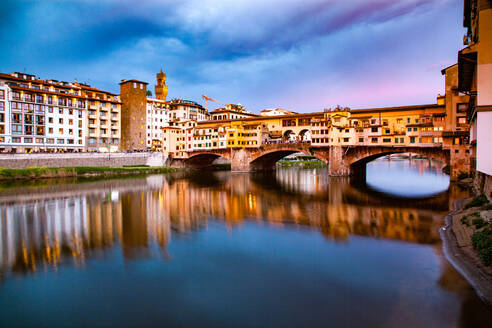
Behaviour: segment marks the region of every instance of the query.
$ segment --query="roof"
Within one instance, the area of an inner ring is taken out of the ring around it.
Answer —
[[[457,63],[446,67],[441,70],[441,74],[444,75],[446,74],[446,71],[452,67],[457,66],[455,65],[459,65]]]
[[[120,85],[124,83],[131,82],[142,83],[147,85],[150,83],[147,83],[147,82],[134,79],[129,79],[131,80],[121,80],[120,84],[119,82]]]
[[[469,47],[462,49],[458,54],[458,90],[462,92],[465,91],[471,91],[472,86],[473,84],[473,80],[477,63],[477,52],[475,52]]]

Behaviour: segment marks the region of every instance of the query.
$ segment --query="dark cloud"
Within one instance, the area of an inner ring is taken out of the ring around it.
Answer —
[[[164,65],[170,84],[170,95],[198,100],[201,93],[210,91],[223,97],[246,104],[258,106],[281,106],[283,102],[319,106],[341,93],[351,94],[350,86],[363,82],[386,84],[385,74],[397,74],[404,71],[413,77],[419,66],[427,67],[455,58],[455,49],[446,53],[445,39],[452,39],[459,28],[449,30],[450,20],[454,23],[460,11],[456,3],[449,0],[311,0],[307,1],[283,0],[262,1],[258,0],[187,0],[183,1],[143,0],[137,3],[133,0],[81,1],[17,1],[3,0],[10,14],[0,13],[0,42],[8,46],[0,54],[0,70],[16,71],[24,68],[43,77],[64,80],[77,78],[118,93],[118,81],[123,78],[137,78],[153,81],[155,71]],[[436,85],[427,95],[435,94],[440,87]],[[396,67],[403,62],[407,64],[408,69]],[[383,100],[398,99],[395,94]]]

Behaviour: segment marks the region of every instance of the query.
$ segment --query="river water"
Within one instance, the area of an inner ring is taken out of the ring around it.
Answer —
[[[490,327],[492,312],[477,296],[470,286],[443,256],[439,234],[444,215],[452,208],[452,201],[467,195],[441,173],[441,165],[427,160],[397,161],[380,160],[368,164],[366,181],[328,177],[326,169],[284,169],[263,173],[199,172],[126,179],[93,181],[53,181],[27,185],[3,185],[0,190],[0,327],[7,327],[328,327]]]

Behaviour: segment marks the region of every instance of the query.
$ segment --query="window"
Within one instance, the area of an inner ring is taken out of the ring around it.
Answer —
[[[59,124],[63,124],[63,118],[59,118]]]
[[[12,133],[15,134],[22,134],[22,126],[20,125],[12,125]]]
[[[18,114],[14,113],[13,115],[12,113],[12,123],[21,123],[22,116],[20,115],[22,114]]]
[[[32,143],[33,141],[33,139],[31,138],[24,138],[24,143]]]
[[[383,138],[383,143],[390,143],[391,141],[391,139],[389,138]]]
[[[468,110],[468,104],[466,103],[459,103],[461,104],[457,104],[457,112],[460,113],[466,113]]]
[[[415,143],[415,137],[411,136],[413,137],[410,137],[410,143],[413,143],[411,144]]]
[[[5,102],[0,101],[0,111],[3,111],[5,106],[4,103]]]
[[[378,132],[379,128],[375,127],[372,127],[371,130],[371,132],[376,133],[374,132]]]
[[[59,144],[64,144],[64,142],[65,144],[64,139],[56,139],[56,143]]]
[[[21,142],[21,138],[19,137],[13,137],[12,140],[13,143],[20,143]]]
[[[5,94],[4,90],[0,90],[0,99],[5,99]]]

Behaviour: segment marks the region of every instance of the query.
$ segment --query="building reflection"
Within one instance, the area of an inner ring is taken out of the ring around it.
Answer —
[[[34,189],[27,193],[23,190],[0,191],[0,272],[16,272],[21,273],[58,268],[61,263],[71,263],[76,266],[83,266],[88,257],[103,254],[106,249],[119,250],[126,261],[151,256],[151,249],[157,248],[161,255],[167,257],[167,248],[173,235],[185,234],[202,229],[206,229],[210,221],[223,222],[228,229],[235,229],[248,222],[259,222],[276,227],[288,227],[305,226],[318,230],[328,240],[339,242],[349,242],[351,235],[357,235],[391,239],[417,243],[433,244],[439,241],[438,229],[442,221],[442,212],[449,210],[451,198],[460,197],[451,190],[434,198],[419,201],[418,207],[405,200],[397,201],[376,195],[347,179],[330,179],[323,170],[279,170],[273,173],[243,174],[232,174],[228,172],[211,173],[202,179],[198,176],[189,177],[155,176],[138,179],[104,181]]]

